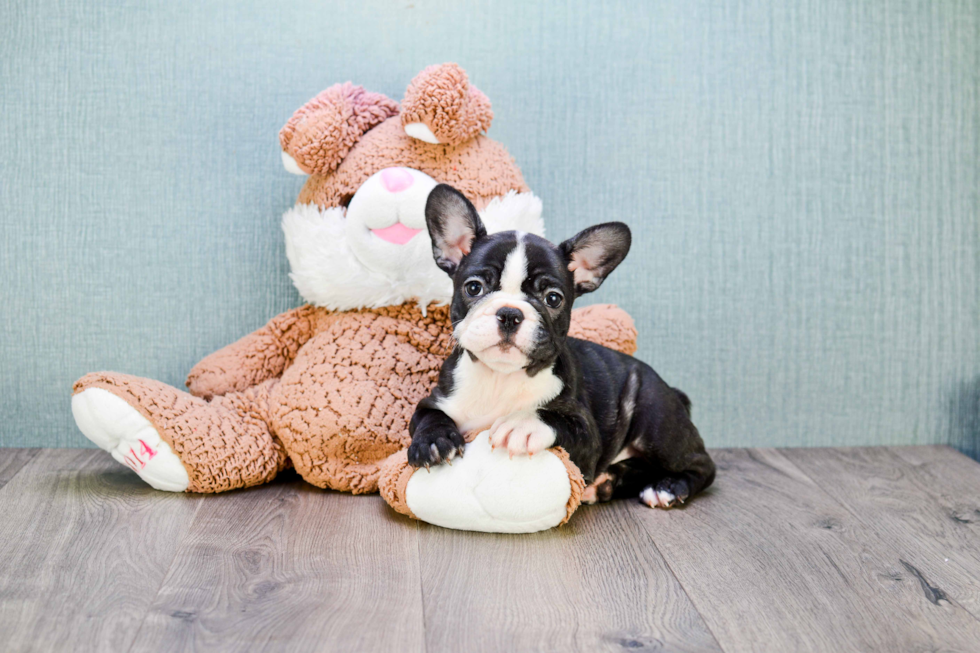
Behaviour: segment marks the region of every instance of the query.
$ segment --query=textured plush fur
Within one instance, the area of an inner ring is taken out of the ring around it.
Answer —
[[[179,459],[187,479],[157,486],[194,492],[220,492],[267,482],[288,465],[314,485],[357,493],[376,492],[381,462],[407,445],[407,424],[416,403],[429,392],[453,343],[447,308],[427,302],[448,300],[450,283],[437,277],[425,231],[414,235],[402,250],[378,235],[375,228],[423,228],[419,190],[450,181],[465,188],[491,224],[534,231],[541,228],[541,203],[530,194],[515,163],[502,145],[475,131],[488,117],[481,100],[464,102],[441,91],[451,86],[467,97],[475,92],[451,65],[428,70],[407,104],[439,108],[423,117],[440,134],[462,115],[472,136],[453,145],[423,143],[405,133],[397,102],[346,83],[329,88],[298,110],[282,130],[281,141],[289,166],[310,174],[298,204],[282,221],[296,284],[310,303],[271,318],[263,327],[203,359],[191,370],[186,383],[189,393],[154,380],[113,372],[88,373],[74,385],[80,427],[97,443],[135,464],[150,482],[151,465],[140,467],[141,462],[159,463],[163,445]],[[636,331],[628,315],[613,307],[586,308],[577,322],[584,334],[632,351]],[[405,183],[388,184],[387,192],[399,197],[379,198],[379,177],[416,183],[407,193]],[[89,400],[107,394],[132,408],[118,411],[121,402]],[[427,90],[439,87],[441,100],[426,97]],[[354,240],[348,228],[363,228]],[[415,217],[401,210],[415,205]],[[156,431],[159,442],[144,431]]]

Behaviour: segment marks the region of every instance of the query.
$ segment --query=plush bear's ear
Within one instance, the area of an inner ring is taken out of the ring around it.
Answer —
[[[474,241],[487,235],[486,230],[474,206],[461,192],[446,184],[438,184],[429,194],[425,209],[426,222],[432,243],[433,256],[438,267],[452,276],[463,258],[470,253]]]
[[[568,268],[573,273],[576,296],[591,292],[597,289],[608,275],[619,265],[626,256],[631,246],[631,232],[627,225],[617,222],[611,222],[590,227],[562,243],[559,247],[568,262]]]
[[[489,129],[493,116],[488,98],[474,86],[470,85],[465,71],[453,62],[428,67],[415,77],[409,86],[402,104],[402,123],[407,134],[417,139],[432,143],[441,143],[455,145],[466,141]]]
[[[283,160],[288,170],[302,174],[322,174],[334,170],[364,133],[384,120],[398,113],[398,104],[381,94],[366,91],[360,86],[348,82],[334,85],[323,91],[298,110],[281,130],[279,136],[283,154]]]

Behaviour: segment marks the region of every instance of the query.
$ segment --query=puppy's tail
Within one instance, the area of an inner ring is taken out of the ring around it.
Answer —
[[[692,407],[692,403],[690,399],[684,392],[677,388],[672,388],[677,394],[686,411],[689,417],[691,415]]]

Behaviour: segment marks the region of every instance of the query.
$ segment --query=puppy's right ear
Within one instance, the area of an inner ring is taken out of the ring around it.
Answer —
[[[619,265],[626,256],[631,246],[631,232],[627,225],[619,222],[611,222],[590,227],[562,243],[559,247],[568,262],[568,268],[573,274],[576,296],[591,292],[597,289],[608,275]]]
[[[452,277],[463,258],[469,254],[475,241],[486,236],[487,232],[474,206],[461,192],[446,184],[439,184],[429,194],[425,209],[426,222],[432,243],[433,256],[438,267]]]

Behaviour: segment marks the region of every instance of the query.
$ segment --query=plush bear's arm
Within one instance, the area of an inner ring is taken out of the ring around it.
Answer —
[[[623,310],[613,304],[598,304],[584,307],[573,310],[569,333],[570,336],[590,341],[630,355],[635,354],[637,347],[637,331],[631,317]]]
[[[197,363],[189,374],[186,383],[191,394],[209,399],[233,391],[243,391],[268,379],[280,376],[294,359],[300,347],[315,334],[320,318],[324,317],[325,310],[306,305],[286,312],[270,320],[264,327],[217,351]]]

